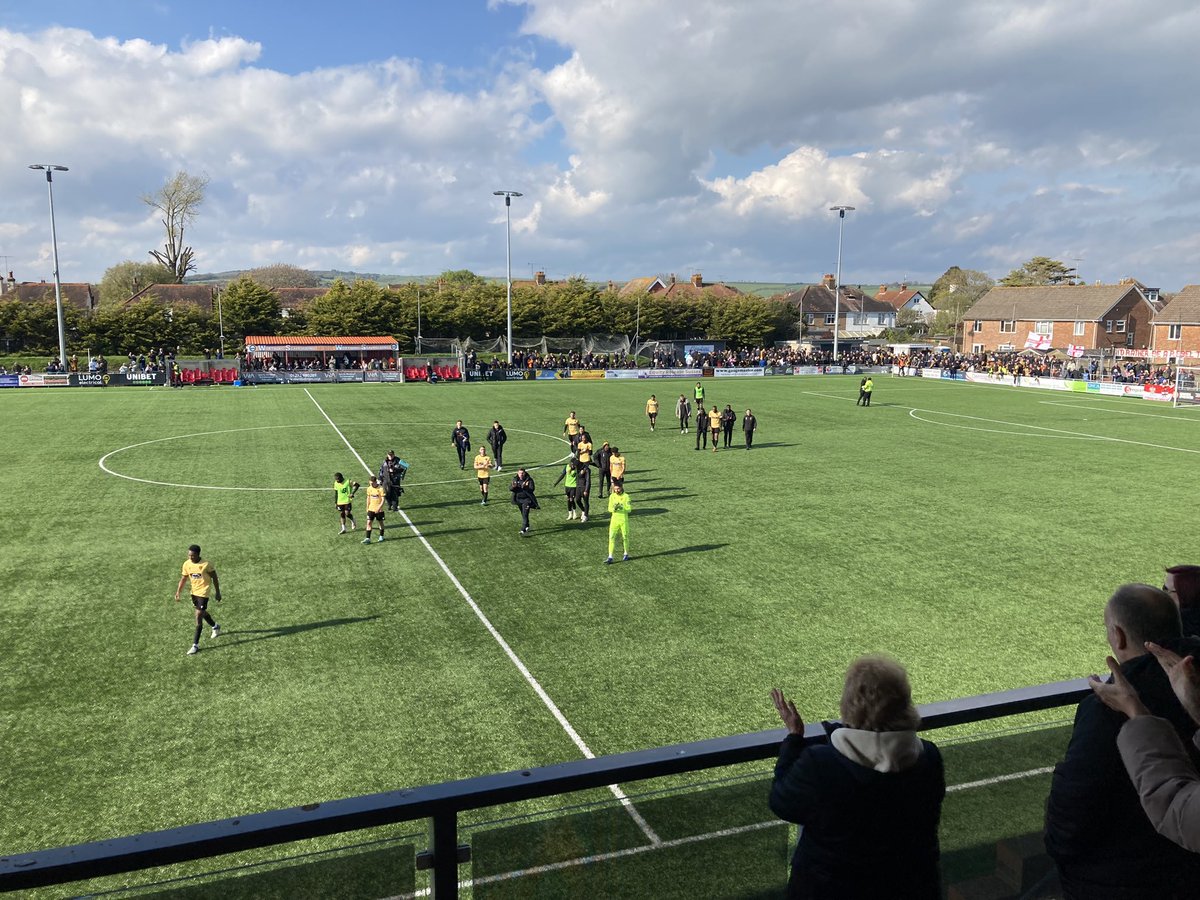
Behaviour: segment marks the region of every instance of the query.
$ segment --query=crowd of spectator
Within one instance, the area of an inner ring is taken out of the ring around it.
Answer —
[[[1162,590],[1146,584],[1123,584],[1108,598],[1103,610],[1111,678],[1090,677],[1091,692],[1079,704],[1064,758],[1054,768],[1046,805],[1044,843],[1055,869],[1022,896],[1074,900],[1166,900],[1200,897],[1200,675],[1194,659],[1200,652],[1196,626],[1200,607],[1200,566],[1174,566],[1166,569]],[[788,733],[780,747],[769,803],[776,815],[802,826],[793,858],[787,896],[801,898],[940,898],[938,825],[946,790],[943,761],[936,744],[919,738],[920,722],[904,667],[887,657],[864,657],[853,662],[846,673],[840,708],[841,720],[807,735],[798,707],[778,689],[770,691],[774,706]]]
[[[246,359],[242,364],[243,371],[268,372],[293,372],[355,370],[370,371],[393,370],[397,369],[397,360],[393,357],[352,358],[347,353],[339,357],[335,354],[324,357],[287,355],[286,357],[276,353],[268,355],[257,355]]]

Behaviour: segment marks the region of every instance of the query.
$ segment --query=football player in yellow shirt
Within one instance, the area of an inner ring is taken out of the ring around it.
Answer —
[[[646,403],[646,413],[649,419],[651,430],[655,431],[656,420],[659,412],[659,402],[653,393]]]
[[[221,632],[220,626],[207,611],[210,589],[215,589],[215,600],[220,603],[222,598],[217,571],[211,562],[201,559],[201,547],[193,543],[188,550],[188,559],[184,562],[179,583],[175,595],[175,601],[179,602],[181,592],[185,584],[190,584],[190,592],[195,614],[195,630],[193,643],[186,655],[193,655],[199,652],[198,644],[205,621],[211,626],[211,638],[218,638]]]
[[[717,406],[714,405],[708,415],[712,446],[712,451],[717,452],[718,446],[717,446],[720,435],[722,425],[721,420],[721,414]]]
[[[480,446],[477,455],[474,459],[473,466],[477,476],[480,492],[482,497],[481,504],[487,506],[492,462],[484,446]]]
[[[386,499],[387,491],[379,482],[378,478],[373,475],[370,479],[366,492],[367,498],[367,522],[365,538],[361,543],[370,545],[373,523],[378,521],[379,527],[379,533],[378,542],[382,542],[384,538],[385,526],[385,512],[384,507]]]
[[[580,422],[576,416],[576,412],[572,410],[564,423],[564,434],[568,439],[573,452],[576,448],[581,430]]]

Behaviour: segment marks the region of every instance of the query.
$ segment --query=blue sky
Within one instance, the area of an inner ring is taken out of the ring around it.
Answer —
[[[828,206],[850,203],[842,271],[847,282],[931,281],[952,264],[1001,276],[1035,254],[1068,259],[1088,282],[1133,276],[1169,291],[1200,280],[1200,237],[1193,49],[1200,41],[1200,11],[1186,2],[1093,4],[1082,0],[1019,0],[999,6],[956,2],[717,0],[511,0],[503,3],[127,2],[50,2],[0,10],[0,255],[23,281],[50,277],[45,185],[24,167],[30,162],[59,162],[72,168],[55,181],[62,273],[66,280],[95,280],[122,259],[144,259],[162,240],[157,220],[139,199],[181,169],[210,177],[209,195],[189,235],[201,272],[277,263],[424,276],[460,267],[495,276],[504,272],[504,211],[490,193],[501,186],[524,192],[513,208],[513,269],[604,280],[701,271],[706,280],[815,281],[835,266],[837,223]]]

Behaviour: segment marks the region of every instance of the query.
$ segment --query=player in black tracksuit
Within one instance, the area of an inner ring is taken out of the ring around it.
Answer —
[[[505,431],[498,421],[494,421],[492,427],[489,431],[486,437],[487,443],[491,446],[496,471],[501,471],[503,463],[503,449],[507,440],[507,436]]]
[[[731,405],[727,404],[725,408],[721,413],[720,419],[723,431],[723,448],[731,448],[732,436],[733,430],[737,420],[737,415],[733,410]]]
[[[705,409],[702,403],[698,403],[697,407],[695,423],[696,429],[696,450],[700,450],[702,444],[707,449],[709,426],[709,420],[708,413]]]
[[[456,449],[460,465],[460,470],[465,470],[465,465],[467,454],[471,448],[471,441],[468,429],[464,427],[462,420],[457,420],[455,428],[452,433],[452,444]]]

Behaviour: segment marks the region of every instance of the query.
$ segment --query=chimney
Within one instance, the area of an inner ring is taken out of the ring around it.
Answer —
[[[534,281],[536,285],[544,285],[546,282],[546,276],[544,271],[537,271],[534,277]]]
[[[674,273],[670,273],[668,280],[668,285],[673,287],[676,283],[676,276]]]
[[[607,290],[611,292],[616,291],[617,287],[614,281],[610,280],[607,283]]]
[[[878,289],[877,296],[883,296],[887,291],[887,285],[881,284]]]
[[[900,287],[900,291],[907,291],[908,287],[907,283],[901,283]]]
[[[694,287],[699,288],[703,287],[703,281],[701,273],[696,273],[691,276],[691,283]]]
[[[823,276],[822,283],[823,286],[831,290],[835,287],[835,277],[833,273],[828,273]]]

